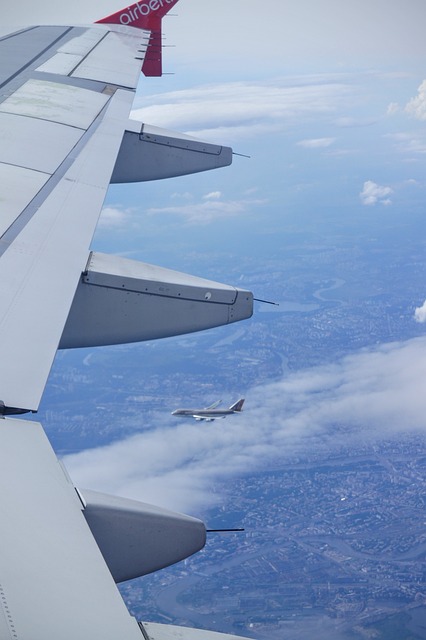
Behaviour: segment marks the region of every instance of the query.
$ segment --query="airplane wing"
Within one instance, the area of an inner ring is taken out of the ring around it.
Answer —
[[[224,166],[231,163],[232,150],[128,120],[141,69],[148,75],[161,75],[161,18],[178,0],[146,0],[90,26],[33,26],[0,36],[0,300],[0,485],[0,638],[21,640],[160,639],[174,637],[175,631],[153,627],[151,631],[142,630],[128,612],[114,583],[147,573],[189,556],[205,544],[205,527],[201,521],[154,507],[92,492],[77,492],[55,455],[40,424],[8,416],[37,410],[58,347],[104,344],[156,338],[232,322],[251,315],[252,293],[149,265],[89,252],[90,244],[109,183],[156,179]],[[157,332],[153,328],[161,311],[168,319]],[[179,632],[178,638],[208,637]]]
[[[214,403],[207,407],[205,407],[205,410],[215,409],[216,408],[221,404],[221,400],[219,400],[215,402]]]
[[[95,323],[95,331],[103,333],[107,307],[121,308],[121,302],[110,302],[120,287],[140,301],[143,292],[150,294],[153,315],[158,317],[159,292],[169,285],[171,295],[167,298],[180,309],[160,308],[164,318],[170,319],[161,336],[223,324],[251,315],[252,301],[247,291],[240,295],[236,289],[181,274],[176,278],[169,274],[140,267],[97,255],[96,264],[103,263],[103,288],[78,286],[90,283],[81,276],[91,274],[89,247],[110,181],[150,180],[223,166],[231,162],[232,150],[128,120],[141,69],[153,75],[161,74],[161,60],[158,46],[161,18],[178,0],[157,0],[137,5],[89,27],[36,27],[12,33],[0,39],[0,132],[2,143],[0,150],[0,299],[0,352],[3,358],[0,373],[0,406],[4,415],[37,410],[56,351],[60,343],[68,317],[72,317],[72,346],[90,345],[90,339],[81,338],[87,318]],[[140,308],[134,303],[139,332],[128,336],[106,336],[104,344],[153,338],[149,331],[144,334]],[[183,309],[184,301],[197,302],[198,313],[188,324],[189,309]],[[72,305],[77,288],[86,290],[82,304],[80,290],[73,310]]]

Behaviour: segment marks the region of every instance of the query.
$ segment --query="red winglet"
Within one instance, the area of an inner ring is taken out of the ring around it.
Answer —
[[[151,31],[151,35],[142,68],[143,73],[147,76],[162,76],[162,45],[161,20],[166,14],[179,0],[142,0],[109,16],[97,21],[98,23],[115,24],[134,27]]]

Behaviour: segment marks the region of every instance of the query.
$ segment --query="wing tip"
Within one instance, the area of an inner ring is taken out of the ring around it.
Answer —
[[[116,24],[124,26],[129,26],[151,31],[151,35],[142,66],[142,71],[145,76],[150,77],[158,77],[162,76],[162,38],[161,23],[162,19],[179,0],[143,0],[97,21],[97,23],[108,24]]]
[[[129,26],[149,30],[158,30],[161,26],[161,20],[179,0],[143,0],[97,21],[97,23],[112,24],[118,24],[124,26]]]

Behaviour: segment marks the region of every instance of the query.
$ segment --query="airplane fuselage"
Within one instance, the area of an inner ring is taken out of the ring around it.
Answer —
[[[239,413],[238,411],[230,410],[208,410],[186,409],[178,409],[173,411],[171,415],[185,417],[190,417],[213,418],[225,417],[232,414]]]
[[[216,408],[219,402],[217,402],[210,406],[202,409],[178,409],[172,412],[172,415],[179,417],[191,417],[197,420],[214,421],[212,420],[218,419],[241,412],[245,399],[241,398],[226,409],[218,409]]]

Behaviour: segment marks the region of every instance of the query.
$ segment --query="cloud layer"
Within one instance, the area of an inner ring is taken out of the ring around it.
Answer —
[[[189,195],[183,203],[162,207],[152,207],[146,210],[146,214],[152,216],[159,215],[172,215],[184,220],[187,224],[207,224],[215,220],[222,218],[229,218],[246,214],[258,206],[265,203],[266,201],[248,197],[237,199],[227,199],[220,191],[207,193],[199,200]]]
[[[154,95],[144,99],[144,107],[135,109],[132,113],[132,118],[161,127],[169,127],[209,140],[222,138],[235,140],[282,130],[286,122],[295,118],[310,118],[334,114],[339,107],[350,105],[353,88],[344,82],[344,77],[338,76],[317,75],[300,78],[279,79],[269,82],[232,82],[200,86],[189,89]]]
[[[155,415],[150,424],[144,424],[141,417],[141,433],[120,442],[66,457],[64,461],[77,486],[123,495],[195,514],[223,499],[220,488],[227,478],[267,468],[271,464],[280,464],[295,456],[313,455],[375,441],[411,431],[425,431],[426,397],[423,386],[426,375],[426,339],[415,339],[404,343],[393,343],[345,357],[336,363],[295,373],[277,382],[253,388],[247,393],[246,408],[241,415],[210,423],[179,420],[165,413]]]
[[[417,95],[408,102],[405,109],[409,114],[420,120],[426,120],[426,80],[424,80],[419,87]]]
[[[417,307],[415,310],[414,317],[417,323],[425,323],[426,321],[426,300],[421,307]]]
[[[360,194],[360,198],[363,205],[374,205],[378,203],[385,205],[392,204],[390,199],[388,196],[394,191],[388,186],[382,186],[370,180],[364,182],[363,188]]]
[[[316,138],[310,139],[303,140],[297,143],[301,147],[314,149],[321,148],[326,148],[330,146],[334,143],[335,139],[333,138]]]

